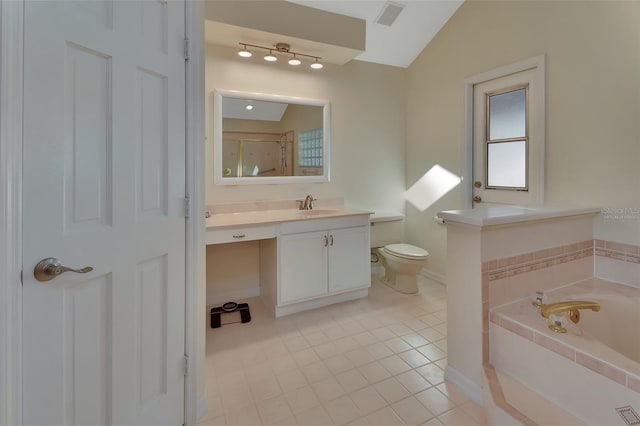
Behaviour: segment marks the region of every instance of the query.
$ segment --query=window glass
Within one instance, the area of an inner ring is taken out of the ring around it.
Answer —
[[[527,170],[526,163],[527,159],[526,152],[526,141],[517,141],[515,142],[509,142],[489,143],[487,147],[487,162],[488,172],[487,181],[488,187],[526,188],[526,176]]]
[[[489,96],[489,140],[525,137],[526,133],[526,88],[516,90],[496,95]]]
[[[305,167],[323,167],[323,130],[319,128],[299,132],[298,137],[298,166]]]

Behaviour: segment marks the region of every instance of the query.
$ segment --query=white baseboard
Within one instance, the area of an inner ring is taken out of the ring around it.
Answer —
[[[446,286],[446,276],[437,273],[426,269],[422,269],[419,273],[421,275],[429,279],[437,282],[442,284]]]
[[[199,421],[204,418],[208,411],[208,399],[206,391],[205,391],[202,396],[198,399],[197,404],[197,421]]]
[[[368,288],[354,290],[330,296],[325,296],[318,298],[282,306],[277,306],[275,309],[275,316],[279,317],[292,314],[333,304],[353,300],[360,298],[367,297],[369,290]]]
[[[237,301],[249,298],[256,297],[260,297],[260,287],[252,287],[254,288],[249,288],[230,292],[214,294],[207,294],[207,306],[213,306],[220,305],[227,302],[232,301]]]
[[[478,385],[456,370],[450,366],[447,366],[445,370],[445,379],[451,382],[456,386],[462,390],[467,396],[479,405],[483,405],[482,387]]]

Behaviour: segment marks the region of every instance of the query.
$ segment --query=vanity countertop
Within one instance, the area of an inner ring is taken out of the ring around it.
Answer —
[[[348,208],[343,206],[328,206],[310,210],[288,209],[258,210],[236,212],[214,213],[206,220],[206,230],[211,231],[222,229],[237,227],[257,225],[272,224],[287,222],[340,217],[372,214],[372,212],[364,210]]]

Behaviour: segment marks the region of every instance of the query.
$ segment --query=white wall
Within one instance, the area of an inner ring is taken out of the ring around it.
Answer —
[[[598,218],[595,237],[634,244],[640,244],[640,50],[640,2],[633,2],[502,2],[466,1],[407,71],[407,186],[411,185],[436,163],[460,175],[462,169],[461,146],[463,138],[463,82],[466,77],[544,53],[547,61],[546,162],[546,202],[551,204],[592,205],[608,208],[626,208],[632,213],[626,218]],[[436,273],[445,274],[446,229],[430,219],[437,211],[461,208],[461,190],[455,189],[424,213],[407,205],[407,234],[409,242],[424,247],[431,255],[428,267]]]
[[[311,193],[316,197],[344,197],[345,203],[352,207],[376,210],[404,210],[404,162],[406,69],[355,61],[339,67],[328,64],[320,71],[311,70],[305,66],[295,69],[283,62],[270,64],[255,58],[244,60],[236,55],[236,49],[210,45],[207,47],[206,70],[206,92],[207,150],[206,200],[208,204],[245,201],[295,199]],[[329,100],[332,114],[331,181],[327,183],[235,186],[217,186],[213,184],[213,162],[212,93],[215,88]]]

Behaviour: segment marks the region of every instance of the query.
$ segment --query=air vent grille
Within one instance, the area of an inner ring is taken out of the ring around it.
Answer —
[[[403,11],[404,5],[398,3],[392,2],[386,2],[383,8],[376,20],[376,23],[387,26],[391,26],[395,21],[400,13]]]

